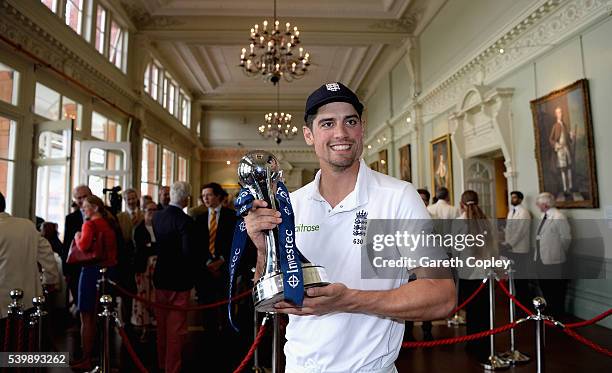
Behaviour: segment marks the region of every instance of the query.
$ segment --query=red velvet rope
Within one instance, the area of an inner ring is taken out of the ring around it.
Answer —
[[[612,351],[611,351],[600,345],[580,335],[571,329],[567,328],[563,329],[564,333],[572,337],[578,341],[598,352],[608,356],[608,357],[612,357]]]
[[[612,351],[580,335],[571,329],[574,328],[591,325],[612,314],[612,308],[603,313],[589,320],[570,324],[566,324],[562,331],[573,338],[596,351],[608,356],[612,358]],[[533,312],[523,305],[512,295],[501,281],[497,281],[503,292],[518,306],[529,315],[533,315]],[[549,325],[553,325],[547,319],[546,324]]]
[[[266,329],[266,325],[264,323],[260,328],[256,337],[248,352],[243,359],[241,363],[232,373],[239,373],[243,371],[246,367],[253,356],[255,351],[260,343],[265,333]]]
[[[11,317],[7,317],[6,320],[5,328],[4,343],[4,351],[10,351],[11,331],[11,326],[12,322],[11,321]]]
[[[566,328],[578,328],[594,324],[611,315],[612,315],[612,308],[603,313],[589,320],[567,324],[565,324]]]
[[[472,334],[459,337],[449,338],[430,341],[406,342],[402,343],[402,347],[406,348],[423,347],[433,347],[441,345],[455,344],[469,341],[486,337],[491,335],[500,333],[508,330],[518,325],[515,321],[506,325],[489,330],[484,331]]]
[[[139,372],[144,373],[148,373],[148,371],[142,362],[139,358],[130,342],[126,332],[122,327],[118,326],[117,325],[117,329],[123,342],[123,343],[127,350],[132,360],[136,366]]]
[[[473,299],[485,286],[488,281],[488,279],[483,280],[480,285],[462,304],[461,304],[454,309],[449,313],[447,317],[449,317],[453,315],[457,312],[465,307],[469,302],[473,300]]]
[[[139,301],[149,306],[163,309],[179,311],[194,311],[215,308],[229,303],[228,299],[219,301],[212,303],[203,305],[191,306],[186,306],[182,307],[154,302],[143,297],[136,295],[138,294],[131,293],[117,284],[111,281],[108,282],[118,290],[118,291],[124,295]],[[231,298],[232,302],[246,297],[250,295],[252,291],[251,289],[246,291],[235,296]]]

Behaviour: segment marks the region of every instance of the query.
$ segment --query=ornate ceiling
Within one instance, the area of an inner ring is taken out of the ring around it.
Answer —
[[[121,0],[122,5],[140,32],[152,42],[163,62],[208,110],[255,110],[274,104],[276,91],[272,84],[259,79],[246,77],[238,66],[241,47],[248,47],[249,29],[256,23],[261,24],[264,19],[272,20],[273,0]],[[324,82],[341,81],[365,96],[376,83],[376,75],[388,65],[388,60],[401,56],[405,39],[420,32],[446,0],[311,0],[302,2],[278,0],[277,11],[281,23],[288,22],[299,27],[303,46],[310,54],[313,62],[310,72],[301,80],[281,85],[282,110],[298,110],[302,108],[306,96]]]

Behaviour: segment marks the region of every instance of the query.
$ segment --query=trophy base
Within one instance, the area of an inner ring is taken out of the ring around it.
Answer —
[[[269,274],[262,277],[255,283],[253,290],[253,299],[256,312],[277,313],[273,306],[278,302],[283,301],[284,297],[284,286],[282,278],[282,273],[281,271]],[[328,285],[329,281],[326,274],[325,269],[321,266],[306,263],[302,264],[302,268],[304,285],[304,289]]]

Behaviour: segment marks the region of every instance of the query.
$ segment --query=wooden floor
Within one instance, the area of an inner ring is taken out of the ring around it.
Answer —
[[[612,372],[612,359],[596,352],[579,343],[558,330],[547,329],[545,356],[546,371],[558,373],[571,372]],[[463,344],[428,348],[402,349],[396,364],[399,372],[423,373],[444,372],[482,372],[483,370],[477,361],[467,353]],[[185,350],[185,372],[231,372],[237,364],[233,360],[237,360],[246,353],[246,347],[242,347],[242,351],[236,351],[236,355],[232,360],[226,353],[231,349],[220,340],[211,342],[202,331],[191,331],[189,337],[189,344]],[[72,351],[78,347],[78,326],[71,320],[66,321],[55,315],[56,319],[51,322],[53,336],[53,349],[57,351]],[[138,332],[132,330],[129,334],[140,357],[151,372],[157,372],[155,365],[155,344],[153,335],[146,343],[139,343]],[[535,358],[534,341],[534,324],[522,324],[517,330],[517,345],[519,350]],[[612,350],[612,330],[595,325],[577,329],[580,334]],[[112,361],[118,372],[137,372],[125,351],[119,347],[118,339],[115,335]],[[446,338],[465,335],[465,327],[449,328],[442,322],[436,322],[433,327],[433,335],[435,339]],[[497,352],[509,349],[509,332],[496,336]],[[537,372],[534,360],[528,364],[510,368],[507,372]],[[500,303],[497,314],[497,326],[507,323],[507,310]],[[214,368],[209,362],[215,358],[225,361],[228,368]],[[417,340],[422,340],[421,327],[415,326],[414,335]],[[568,317],[562,321],[568,322],[577,321],[576,317]],[[49,372],[66,372],[70,369],[54,369]],[[266,344],[272,343],[267,339]]]

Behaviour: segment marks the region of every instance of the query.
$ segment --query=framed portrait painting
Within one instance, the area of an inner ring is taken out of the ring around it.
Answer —
[[[430,142],[430,158],[432,181],[432,187],[433,194],[440,187],[445,187],[448,189],[451,199],[451,203],[453,203],[453,181],[451,143],[451,139],[449,134],[445,135],[435,139]]]
[[[379,171],[378,167],[379,163],[379,161],[376,161],[371,163],[370,162],[369,166],[372,170],[377,171]]]
[[[411,158],[411,144],[406,145],[399,148],[399,157],[400,175],[400,179],[405,181],[412,182]]]
[[[539,188],[540,192],[550,192],[555,196],[557,208],[595,208],[599,206],[592,123],[591,119],[588,82],[585,78],[570,85],[531,101],[531,109],[533,117],[535,138],[535,156],[537,164]]]

